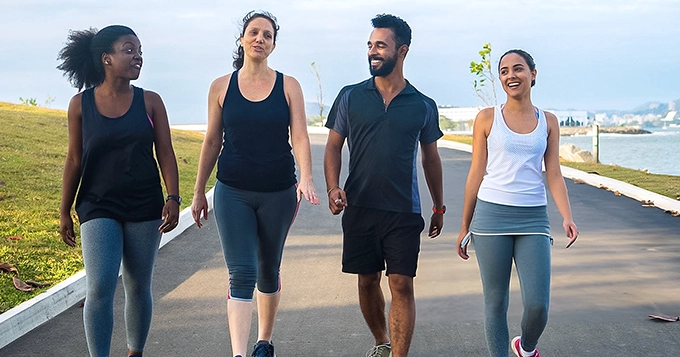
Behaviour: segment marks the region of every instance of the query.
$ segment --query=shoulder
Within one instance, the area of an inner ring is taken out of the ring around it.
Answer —
[[[282,74],[283,76],[283,81],[284,89],[286,90],[290,89],[295,90],[300,89],[301,91],[301,86],[299,82],[292,76],[284,74]]]
[[[493,107],[488,107],[483,109],[477,114],[476,119],[480,119],[484,121],[488,121],[491,120],[492,122],[495,114],[495,108]]]
[[[229,73],[229,74],[216,78],[211,84],[210,89],[211,93],[214,90],[226,91],[226,90],[231,79],[233,73]]]
[[[69,107],[74,106],[80,106],[82,105],[82,101],[83,93],[85,92],[79,92],[71,98],[69,103]]]
[[[143,91],[145,101],[148,102],[153,103],[162,102],[162,100],[161,96],[157,93],[153,91],[142,89]]]

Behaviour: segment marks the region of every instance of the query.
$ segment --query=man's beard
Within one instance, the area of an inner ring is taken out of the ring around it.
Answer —
[[[369,57],[369,69],[372,76],[383,77],[391,74],[395,67],[397,62],[397,53],[392,57],[388,57],[386,58],[377,56]],[[383,61],[381,67],[373,68],[370,64],[372,58],[379,59]]]

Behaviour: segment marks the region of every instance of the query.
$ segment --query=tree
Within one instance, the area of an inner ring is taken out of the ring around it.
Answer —
[[[311,63],[312,71],[316,77],[318,85],[317,101],[319,106],[319,113],[317,118],[313,118],[313,123],[318,121],[322,122],[324,118],[323,112],[324,112],[323,96],[322,89],[322,84],[319,69],[320,71],[320,66],[313,62]]]
[[[470,72],[479,78],[473,82],[473,86],[476,93],[482,100],[486,106],[495,106],[497,103],[495,85],[496,78],[493,73],[493,69],[491,65],[491,54],[492,48],[491,43],[486,43],[480,51],[481,61],[479,62],[472,61],[470,64]],[[491,95],[487,90],[487,83],[490,83],[491,91]]]

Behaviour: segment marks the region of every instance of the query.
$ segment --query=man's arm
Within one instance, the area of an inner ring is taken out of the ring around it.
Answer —
[[[342,162],[342,148],[344,144],[345,137],[333,130],[330,129],[325,149],[324,160],[324,171],[329,202],[329,208],[334,215],[339,214],[347,204],[346,196],[339,184],[339,179]]]
[[[443,227],[443,212],[445,208],[443,200],[443,184],[441,160],[437,148],[437,140],[429,144],[421,145],[422,151],[422,164],[426,181],[432,200],[435,209],[439,211],[432,214],[430,221],[430,226],[428,234],[429,238],[435,238],[440,234]]]

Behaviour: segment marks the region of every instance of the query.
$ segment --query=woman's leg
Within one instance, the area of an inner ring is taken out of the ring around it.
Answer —
[[[127,342],[129,351],[140,355],[144,348],[151,324],[153,308],[152,285],[153,271],[161,237],[161,233],[157,229],[163,221],[159,219],[145,222],[123,222],[124,235],[123,252],[123,271],[122,278],[125,294],[125,314]]]
[[[218,181],[215,186],[214,205],[215,216],[224,256],[229,273],[229,286],[227,306],[227,311],[230,335],[233,355],[246,355],[252,316],[252,299],[257,277],[257,259],[257,223],[254,210],[250,202],[247,191],[236,190]]]
[[[286,190],[266,194],[256,211],[258,226],[258,259],[259,271],[257,283],[258,292],[257,296],[258,318],[258,341],[271,341],[276,314],[280,298],[280,268],[283,249],[287,235],[295,217],[299,204],[296,198],[296,190],[294,186]]]
[[[509,300],[509,287],[512,265],[514,238],[510,236],[487,236],[473,235],[473,242],[482,280],[485,306],[485,328],[487,344],[490,356],[495,357],[508,357],[509,336],[507,320],[507,312]]]
[[[536,348],[539,338],[547,325],[550,294],[551,257],[550,246],[550,237],[543,235],[528,235],[526,236],[518,236],[515,240],[515,263],[519,277],[524,309],[521,326],[522,330],[521,343],[524,351],[532,351]]]
[[[98,218],[84,222],[80,227],[83,258],[85,264],[87,289],[83,315],[86,338],[90,355],[94,357],[109,357],[110,349],[113,324],[113,301],[116,288],[123,247],[123,232],[121,224],[113,219],[103,218]]]

